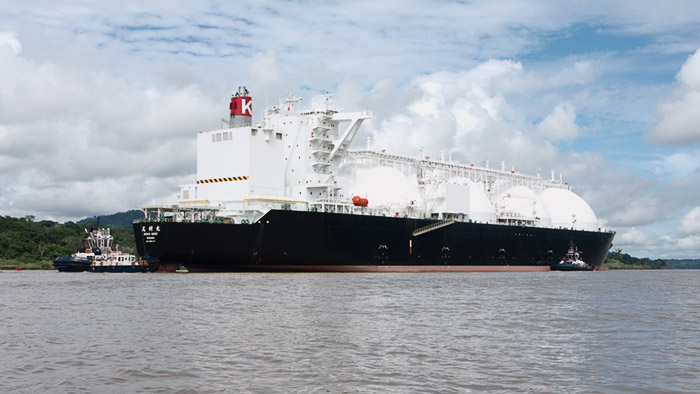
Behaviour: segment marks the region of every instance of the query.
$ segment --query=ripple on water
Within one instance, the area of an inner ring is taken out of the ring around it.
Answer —
[[[15,392],[336,392],[461,392],[473,390],[565,392],[694,391],[700,379],[700,362],[700,300],[694,296],[700,271],[612,272],[565,275],[558,273],[383,274],[294,274],[110,275],[28,272],[0,277],[0,320],[4,324],[0,344],[0,391]]]

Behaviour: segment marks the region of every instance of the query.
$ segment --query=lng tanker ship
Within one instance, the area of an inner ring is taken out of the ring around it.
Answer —
[[[351,145],[363,122],[373,117],[371,111],[347,112],[338,111],[329,97],[305,110],[296,110],[299,100],[291,96],[264,112],[262,122],[252,125],[252,101],[248,91],[242,86],[230,101],[230,117],[221,128],[198,133],[196,183],[181,186],[178,204],[141,206],[145,217],[133,224],[137,248],[141,257],[159,260],[161,271],[173,271],[184,265],[190,272],[283,271],[389,272],[546,271],[573,246],[590,265],[599,269],[610,249],[615,232],[602,229],[593,211],[561,178],[524,175],[501,165],[500,169],[456,163],[451,160],[400,156],[369,150],[350,151]]]

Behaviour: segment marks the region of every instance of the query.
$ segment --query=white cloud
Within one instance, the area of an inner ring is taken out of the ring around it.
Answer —
[[[677,240],[677,244],[678,248],[684,251],[686,251],[688,256],[692,256],[696,259],[700,253],[700,234],[696,234],[698,233],[683,237]]]
[[[684,177],[696,172],[700,169],[700,151],[693,151],[689,152],[679,152],[671,154],[655,161],[654,172],[660,177],[664,177],[670,179]]]
[[[22,49],[22,45],[18,38],[18,33],[11,31],[0,31],[0,47],[6,46],[10,48],[16,55],[21,53]]]
[[[694,208],[690,211],[682,218],[679,230],[680,233],[686,235],[693,234],[698,235],[700,232],[700,206]]]
[[[277,105],[279,99],[285,97],[291,93],[295,94],[298,89],[294,80],[279,63],[274,51],[269,50],[263,53],[259,53],[252,57],[248,63],[248,72],[250,83],[251,92],[255,92],[256,102],[264,106],[270,106]]]
[[[688,88],[696,91],[700,89],[700,48],[694,54],[690,56],[686,62],[682,67],[677,77],[678,81],[680,82]]]
[[[559,86],[589,83],[595,79],[597,75],[596,66],[595,62],[590,59],[585,59],[583,60],[575,61],[573,65],[556,72],[551,76],[547,76],[547,84],[555,86]]]
[[[498,141],[497,134],[507,134],[516,138],[519,132],[508,127],[503,123],[503,119],[511,116],[514,112],[503,95],[519,88],[522,72],[522,65],[516,62],[489,60],[470,70],[461,72],[441,72],[418,77],[399,92],[399,97],[406,97],[405,108],[396,108],[396,114],[384,119],[378,124],[374,122],[368,125],[375,137],[375,147],[400,153],[415,155],[423,147],[427,154],[435,156],[444,149],[462,153],[468,157],[481,159],[481,155],[476,156],[475,148],[484,147],[477,143],[489,140]]]
[[[569,102],[565,102],[557,105],[552,112],[539,123],[537,127],[541,135],[553,142],[566,142],[570,143],[579,136],[579,128],[575,122],[576,118],[576,112],[574,106]]]
[[[196,85],[151,87],[144,90],[131,86],[120,77],[92,71],[59,67],[52,62],[29,60],[14,52],[0,51],[0,64],[4,65],[0,78],[0,170],[3,181],[0,185],[1,214],[22,216],[26,211],[39,216],[66,219],[130,209],[159,195],[164,199],[178,190],[176,185],[188,175],[194,180],[194,132],[204,126],[217,126],[219,118],[227,113],[227,97],[213,97]]]
[[[677,79],[679,86],[675,93],[675,99],[661,103],[658,109],[660,120],[648,131],[647,136],[650,141],[663,145],[679,145],[700,143],[700,48],[694,54],[690,56],[677,75]]]
[[[616,246],[634,246],[636,247],[641,246],[643,247],[648,245],[653,244],[652,237],[646,234],[637,228],[633,227],[628,229],[622,229],[617,233],[615,237],[614,242]]]
[[[61,221],[74,220],[88,216],[111,213],[133,209],[139,205],[159,203],[175,203],[178,190],[177,185],[193,180],[188,176],[154,177],[147,173],[127,176],[115,176],[89,180],[67,180],[59,183],[53,182],[36,169],[32,169],[22,173],[26,180],[20,176],[10,179],[11,183],[0,192],[0,201],[4,205],[3,214],[18,216],[28,212],[40,218]]]
[[[697,233],[683,236],[675,236],[673,237],[665,235],[661,236],[649,233],[636,227],[618,229],[617,233],[614,240],[614,249],[621,248],[623,252],[631,254],[636,257],[665,258],[698,258],[700,251],[700,234]]]

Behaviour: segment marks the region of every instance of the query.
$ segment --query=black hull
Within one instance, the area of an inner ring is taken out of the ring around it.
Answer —
[[[91,262],[87,259],[83,259],[72,256],[59,256],[53,261],[54,268],[61,272],[80,272],[89,271]]]
[[[612,243],[614,233],[457,222],[414,237],[413,231],[436,222],[432,220],[295,211],[272,210],[254,224],[236,224],[169,222],[153,222],[133,223],[138,253],[145,258],[159,258],[160,270],[173,271],[182,264],[191,272],[266,272],[335,271],[339,272],[370,271],[390,272],[491,271],[549,271],[552,264],[559,261],[573,243],[592,266],[600,268]]]

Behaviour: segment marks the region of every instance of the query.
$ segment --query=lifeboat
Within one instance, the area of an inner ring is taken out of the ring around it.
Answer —
[[[360,196],[354,196],[352,199],[352,201],[355,206],[366,207],[368,204],[368,199],[359,197]]]

